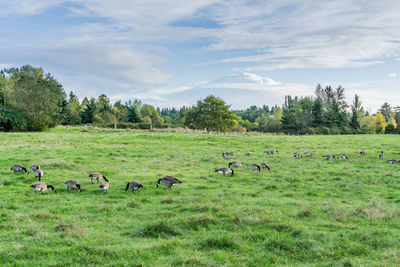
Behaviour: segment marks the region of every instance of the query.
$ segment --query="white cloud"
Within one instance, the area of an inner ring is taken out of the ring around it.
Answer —
[[[393,72],[389,74],[389,77],[393,78],[398,76],[398,73],[394,72]]]

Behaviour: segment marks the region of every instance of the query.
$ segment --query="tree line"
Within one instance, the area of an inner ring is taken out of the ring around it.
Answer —
[[[244,110],[233,110],[221,99],[212,95],[198,101],[196,105],[190,107],[172,108],[160,108],[144,103],[140,100],[118,101],[111,103],[109,99],[104,93],[97,98],[90,98],[84,97],[81,102],[76,94],[72,92],[67,96],[61,84],[49,73],[45,73],[43,69],[27,65],[19,68],[3,69],[0,73],[0,131],[42,131],[58,125],[76,125],[87,124],[105,127],[141,129],[176,127],[184,127],[209,131],[217,131],[221,132],[232,131],[244,132],[249,131],[300,134],[314,133],[323,134],[376,133],[400,133],[400,108],[384,103],[375,114],[370,114],[364,110],[359,96],[355,95],[351,106],[345,100],[345,89],[340,86],[335,89],[330,86],[323,87],[318,85],[315,91],[315,95],[306,97],[286,96],[284,103],[281,107],[275,106],[270,107],[265,105],[261,107],[253,105]]]

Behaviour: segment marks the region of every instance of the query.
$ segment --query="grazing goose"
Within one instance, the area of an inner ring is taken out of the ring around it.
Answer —
[[[104,179],[107,183],[108,181],[108,180],[105,176],[98,172],[92,172],[94,173],[90,173],[89,176],[91,178],[91,182],[93,185],[93,180],[97,180],[97,184],[98,183],[100,179]]]
[[[293,153],[295,158],[302,158],[302,154],[298,152],[295,152]]]
[[[238,161],[232,161],[234,162],[230,162],[228,165],[229,168],[232,166],[237,168],[238,167],[242,166],[242,163]]]
[[[9,169],[12,170],[15,172],[19,172],[23,171],[27,174],[29,174],[29,173],[26,168],[22,167],[24,166],[20,164],[16,164],[14,165]]]
[[[268,151],[263,152],[268,155],[279,154],[277,150],[272,150]]]
[[[180,180],[172,176],[166,176],[157,181],[157,186],[158,188],[160,184],[167,186],[171,191],[171,187],[178,184],[183,183]]]
[[[399,164],[399,161],[395,159],[391,159],[387,161],[388,163],[393,164]]]
[[[384,152],[382,150],[379,154],[379,158],[382,159],[383,159],[383,156]]]
[[[248,152],[247,151],[246,156],[251,156],[252,154],[252,152]]]
[[[103,182],[101,183],[100,183],[99,187],[101,191],[105,191],[108,192],[109,187],[109,183],[107,182]]]
[[[253,170],[257,170],[260,174],[261,171],[261,168],[259,164],[255,163],[253,163],[252,165],[251,163],[251,167]]]
[[[38,191],[39,192],[43,193],[45,191],[49,188],[53,190],[55,194],[56,192],[57,194],[56,188],[55,188],[51,185],[47,185],[43,182],[37,182],[33,183],[30,187],[32,187],[34,189],[35,195]]]
[[[40,165],[33,165],[29,168],[33,171],[35,171],[40,169]]]
[[[40,183],[42,176],[43,178],[44,172],[44,171],[40,169],[39,169],[35,171],[35,178],[39,177],[38,178]]]
[[[234,173],[233,169],[227,167],[223,167],[218,169],[217,169],[214,171],[224,175],[225,176],[230,173],[232,177],[234,174]]]
[[[224,152],[223,154],[222,152],[222,156],[224,159],[228,159],[234,154],[230,152]]]
[[[349,158],[344,155],[341,155],[336,158],[339,160],[346,160]]]
[[[133,193],[135,190],[139,190],[139,191],[143,188],[143,184],[141,182],[137,181],[134,181],[127,183],[126,187],[126,191],[128,191],[128,189],[131,189]]]
[[[362,150],[358,153],[360,153],[360,155],[366,155],[366,151],[364,150]]]
[[[261,167],[264,169],[268,169],[270,172],[270,168],[268,164],[264,162],[262,164],[261,162]]]
[[[324,159],[329,160],[336,157],[334,156],[336,155],[326,155],[321,157],[326,158]]]
[[[304,153],[306,156],[311,156],[312,154],[312,152],[310,151],[308,151]]]
[[[79,183],[77,181],[73,180],[70,180],[64,183],[66,186],[67,190],[71,189],[75,190],[73,189],[77,189],[80,193],[81,191],[81,187]]]

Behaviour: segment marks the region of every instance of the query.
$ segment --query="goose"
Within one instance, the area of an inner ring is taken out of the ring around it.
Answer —
[[[230,162],[228,165],[229,168],[232,166],[237,168],[238,167],[242,166],[242,163],[238,161],[232,161],[234,162]]]
[[[109,183],[107,182],[103,182],[99,184],[99,187],[101,191],[105,191],[108,192],[109,187]]]
[[[26,168],[24,168],[22,164],[16,164],[14,165],[9,169],[12,170],[15,172],[19,172],[23,171],[27,174],[29,174],[29,173]]]
[[[268,151],[263,152],[268,155],[279,154],[277,150],[272,150]]]
[[[252,152],[248,152],[247,151],[246,156],[251,156],[252,154]]]
[[[35,171],[35,178],[39,177],[38,178],[40,183],[42,176],[43,178],[44,172],[44,171],[40,169],[39,169]]]
[[[227,167],[224,167],[217,169],[214,171],[224,175],[225,176],[230,173],[232,178],[233,174],[234,176],[234,172],[233,169]]]
[[[326,158],[324,159],[329,160],[336,157],[334,156],[336,155],[326,155],[321,157]]]
[[[312,152],[310,151],[308,151],[304,153],[306,156],[311,156],[312,154]]]
[[[360,153],[360,155],[366,155],[366,151],[364,150],[362,150],[358,153]]]
[[[135,190],[139,190],[139,191],[143,188],[143,184],[141,182],[137,181],[134,181],[127,183],[126,187],[126,191],[128,191],[128,189],[131,189],[133,193]]]
[[[295,158],[302,158],[302,154],[298,152],[295,152],[293,153]]]
[[[391,159],[387,161],[388,163],[393,164],[399,164],[399,161],[395,159]]]
[[[383,156],[384,152],[382,150],[379,154],[379,158],[382,159],[383,159]]]
[[[251,167],[253,170],[257,170],[260,174],[261,171],[261,168],[259,164],[255,163],[253,163],[252,165],[251,163]]]
[[[94,173],[90,173],[89,176],[91,178],[91,182],[93,185],[93,180],[97,180],[97,184],[98,183],[100,179],[104,179],[107,183],[108,181],[108,180],[105,176],[98,172],[92,172]]]
[[[268,164],[264,162],[262,164],[261,162],[261,167],[264,169],[268,169],[270,172],[270,168]]]
[[[33,165],[29,168],[33,171],[35,171],[40,169],[40,165]]]
[[[158,188],[160,184],[167,186],[171,191],[171,187],[178,184],[182,183],[182,181],[172,176],[166,176],[157,181],[157,186]]]
[[[35,195],[38,192],[44,193],[43,192],[50,188],[51,189],[55,192],[53,193],[57,193],[56,188],[51,185],[47,185],[43,182],[37,182],[33,183],[30,187],[32,187],[34,189]]]
[[[72,189],[76,189],[80,192],[81,192],[81,188],[80,184],[76,181],[74,180],[70,180],[64,183],[66,186],[67,190]]]
[[[224,159],[228,159],[234,154],[230,152],[224,152],[223,154],[222,152],[222,156]]]
[[[346,160],[349,158],[344,155],[340,155],[340,157],[339,155],[337,159],[340,160]]]

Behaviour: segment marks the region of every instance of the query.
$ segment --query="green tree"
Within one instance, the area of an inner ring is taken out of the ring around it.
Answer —
[[[2,71],[3,73],[7,73],[14,83],[14,90],[13,97],[15,102],[14,107],[21,112],[26,121],[27,130],[36,131],[40,131],[57,125],[61,122],[62,118],[61,114],[63,101],[66,99],[66,95],[61,84],[49,74],[45,74],[43,68],[37,68],[27,65],[20,68],[13,68]]]
[[[355,129],[359,129],[361,125],[360,122],[362,117],[364,113],[362,106],[362,102],[360,100],[359,96],[356,94],[353,101],[351,108],[352,113],[351,116],[350,126]]]
[[[191,110],[185,113],[185,125],[193,129],[206,129],[207,132],[212,131],[220,131],[225,132],[228,130],[233,128],[237,123],[236,117],[234,113],[229,110],[229,106],[225,104],[223,100],[214,96],[210,95],[204,99],[198,101],[196,106],[193,106]]]
[[[313,108],[312,111],[313,120],[312,124],[314,127],[318,127],[323,125],[324,124],[323,103],[321,98],[317,98],[314,102]]]

